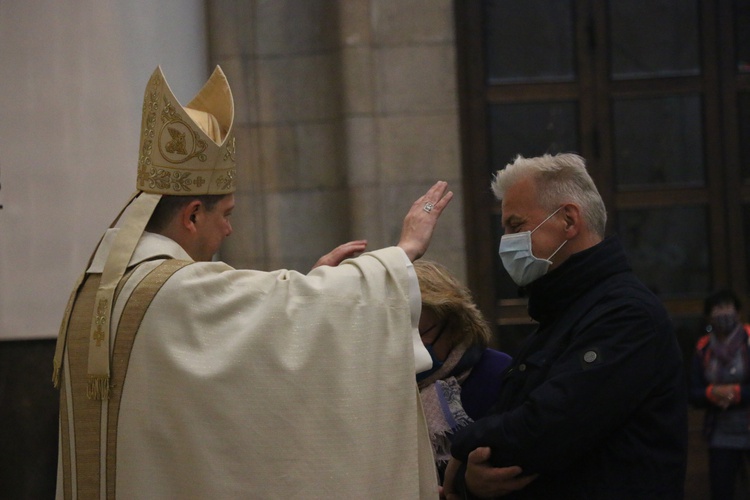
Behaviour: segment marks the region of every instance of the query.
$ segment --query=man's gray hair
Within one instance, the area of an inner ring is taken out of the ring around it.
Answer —
[[[547,154],[532,158],[525,158],[518,154],[514,161],[495,173],[491,187],[496,197],[502,201],[507,189],[523,178],[531,177],[535,181],[539,205],[551,211],[566,203],[573,203],[581,207],[582,216],[588,227],[600,237],[604,237],[607,216],[605,206],[596,186],[586,169],[585,161],[581,156],[569,153],[554,155]]]

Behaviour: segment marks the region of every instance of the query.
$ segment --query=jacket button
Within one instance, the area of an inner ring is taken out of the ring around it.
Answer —
[[[520,364],[518,368],[519,371],[524,372],[526,369],[526,365],[524,364]]]

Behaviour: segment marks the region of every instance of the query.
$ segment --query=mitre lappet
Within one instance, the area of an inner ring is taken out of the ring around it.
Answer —
[[[156,68],[148,82],[144,96],[136,186],[136,190],[113,223],[112,228],[123,218],[103,270],[91,321],[88,357],[88,396],[93,399],[108,399],[110,386],[110,325],[115,289],[125,273],[136,246],[156,206],[163,195],[222,195],[234,192],[236,183],[235,140],[232,132],[234,113],[233,97],[226,77],[218,65],[205,85],[185,107],[180,104],[169,87],[160,67]],[[71,309],[83,280],[82,276],[72,295],[62,324],[55,357],[54,380],[57,385]]]

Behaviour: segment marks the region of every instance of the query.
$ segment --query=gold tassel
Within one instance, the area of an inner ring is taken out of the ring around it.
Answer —
[[[87,390],[87,397],[92,400],[107,400],[110,396],[110,390],[109,377],[94,377],[90,376],[88,379]]]

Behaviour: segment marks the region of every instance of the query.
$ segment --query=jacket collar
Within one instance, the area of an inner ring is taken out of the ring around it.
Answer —
[[[614,236],[606,238],[596,245],[578,253],[574,254],[557,268],[528,285],[524,290],[528,296],[528,312],[533,319],[541,323],[554,318],[567,309],[584,293],[600,282],[616,274],[632,271],[619,238]]]

